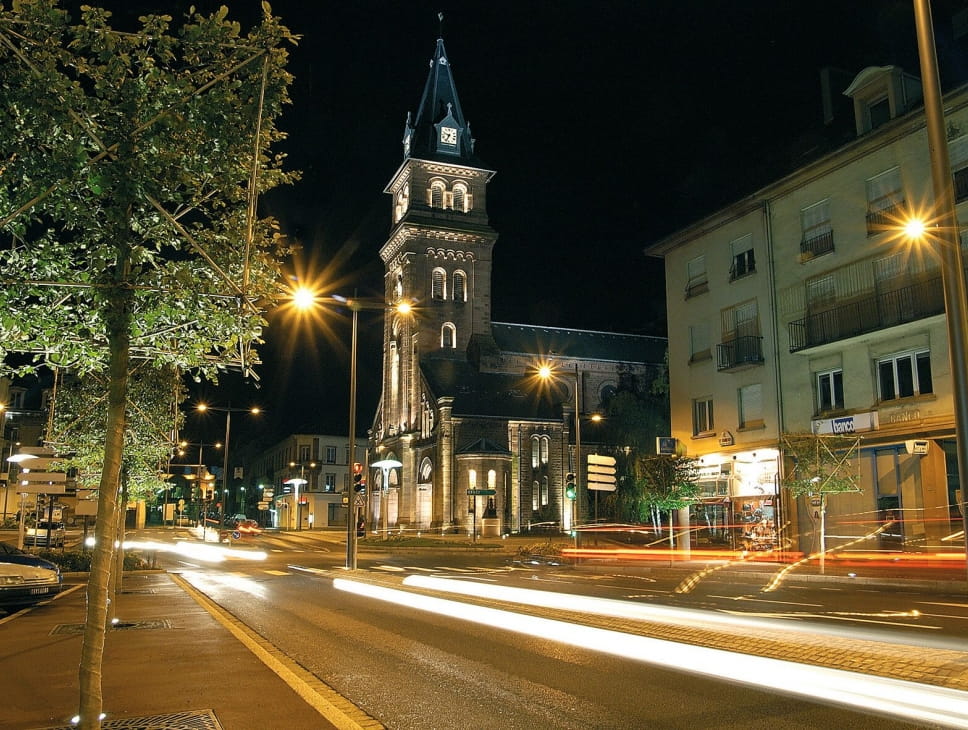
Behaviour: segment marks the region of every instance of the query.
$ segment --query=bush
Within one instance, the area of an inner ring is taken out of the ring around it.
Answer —
[[[73,550],[39,550],[37,556],[61,566],[62,572],[90,572],[92,556],[91,551]],[[128,571],[135,570],[143,570],[150,567],[149,563],[140,553],[134,552],[125,553],[124,562],[124,570]]]

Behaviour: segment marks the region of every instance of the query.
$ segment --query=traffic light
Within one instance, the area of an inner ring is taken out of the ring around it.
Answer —
[[[570,472],[566,474],[565,493],[566,498],[573,500],[576,498],[576,477],[575,473]]]
[[[353,484],[355,492],[363,492],[366,488],[366,481],[362,473],[363,465],[357,462],[353,464]]]

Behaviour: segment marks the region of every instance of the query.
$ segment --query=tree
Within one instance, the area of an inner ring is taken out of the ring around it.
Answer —
[[[689,457],[659,455],[641,457],[634,462],[634,484],[638,493],[639,519],[643,521],[651,520],[657,532],[661,529],[661,514],[665,512],[669,513],[669,537],[670,547],[674,547],[672,512],[694,504],[699,493],[698,472],[695,460]]]
[[[213,379],[229,366],[253,372],[266,307],[276,299],[284,251],[274,222],[256,214],[259,194],[293,177],[282,170],[283,158],[268,151],[283,136],[274,124],[288,100],[287,44],[295,39],[263,3],[263,19],[245,35],[223,8],[207,17],[192,9],[176,29],[168,15],[143,16],[138,29],[115,30],[106,10],[84,6],[76,25],[56,0],[15,0],[12,8],[0,11],[0,254],[0,355],[23,352],[34,356],[30,365],[10,369],[19,372],[42,365],[70,368],[82,376],[96,371],[106,378],[105,439],[98,491],[98,512],[79,675],[80,728],[100,728],[101,699],[100,670],[104,647],[107,589],[113,556],[111,525],[115,524],[127,420],[128,384],[133,360],[180,369]]]
[[[823,571],[826,550],[825,539],[825,517],[828,495],[859,491],[859,473],[856,461],[860,451],[860,438],[852,435],[827,435],[808,433],[791,433],[783,435],[782,439],[786,460],[791,466],[786,471],[783,482],[793,497],[798,498],[805,495],[818,500],[817,509],[819,520],[819,550],[821,571]]]

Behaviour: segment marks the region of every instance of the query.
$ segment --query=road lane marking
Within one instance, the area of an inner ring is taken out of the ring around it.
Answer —
[[[308,704],[322,716],[340,730],[382,730],[383,726],[299,664],[295,662],[270,642],[250,628],[179,575],[171,574],[172,579],[217,621],[228,630],[271,670],[275,673]]]

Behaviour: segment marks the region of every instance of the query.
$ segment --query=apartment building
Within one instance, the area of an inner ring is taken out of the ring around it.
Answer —
[[[836,547],[870,534],[858,546],[936,550],[962,549],[950,371],[939,259],[930,242],[912,242],[903,235],[904,221],[927,210],[932,200],[930,163],[919,80],[893,65],[863,69],[842,92],[852,103],[855,137],[751,195],[648,247],[647,254],[664,257],[667,286],[672,431],[681,452],[700,460],[703,502],[693,507],[691,519],[699,539],[737,547],[758,525],[762,546],[786,544],[807,552],[818,547],[819,516],[817,498],[792,499],[782,491],[784,433],[855,433],[859,449],[848,465],[859,475],[859,491],[832,496],[827,507],[827,543]],[[949,150],[961,220],[968,216],[968,88],[962,87],[944,96]]]

